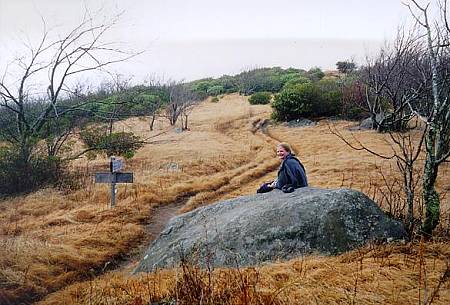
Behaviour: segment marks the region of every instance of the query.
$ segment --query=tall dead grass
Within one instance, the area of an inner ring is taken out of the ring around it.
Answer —
[[[388,168],[389,164],[380,162],[370,155],[353,151],[331,134],[325,124],[305,128],[271,127],[269,136],[255,131],[253,122],[269,117],[270,107],[265,105],[250,106],[244,97],[233,95],[221,99],[219,103],[203,103],[192,112],[190,132],[177,133],[162,121],[158,123],[156,130],[150,133],[146,122],[135,119],[125,122],[120,128],[125,130],[132,129],[145,138],[151,136],[153,143],[142,148],[132,161],[127,161],[125,170],[135,172],[135,183],[131,185],[120,185],[116,209],[109,209],[109,189],[107,185],[95,185],[92,181],[92,173],[107,167],[107,159],[99,159],[92,161],[83,160],[73,163],[86,174],[83,189],[66,194],[55,190],[43,190],[27,196],[7,200],[0,203],[0,304],[29,303],[56,291],[44,304],[146,304],[150,302],[169,303],[176,299],[187,304],[194,301],[189,296],[190,288],[196,289],[203,305],[213,302],[220,304],[303,304],[318,303],[369,304],[374,303],[401,304],[402,297],[408,295],[406,304],[418,301],[417,290],[423,286],[423,277],[418,274],[417,252],[405,253],[395,247],[381,264],[378,258],[383,248],[375,247],[363,257],[363,272],[357,273],[361,259],[346,261],[344,257],[308,258],[250,269],[205,271],[186,266],[182,269],[132,277],[122,273],[108,272],[138,253],[137,246],[148,243],[152,237],[145,231],[157,206],[186,201],[184,211],[218,200],[254,193],[260,184],[275,177],[278,165],[274,148],[277,140],[291,142],[306,168],[311,186],[328,188],[349,187],[362,190],[378,200],[390,191],[380,174],[380,168]],[[442,253],[448,254],[448,239],[444,245],[426,244],[427,285],[433,288],[445,264]],[[361,136],[377,149],[388,149],[382,135],[362,131]],[[443,195],[443,216],[440,228],[448,233],[450,226],[448,193]],[[449,167],[447,163],[441,170],[438,185],[440,191],[448,190],[450,183]],[[384,171],[386,181],[396,181],[395,170],[391,173]],[[349,122],[339,122],[337,127],[344,133],[348,131]],[[440,299],[434,301],[448,300],[449,295],[441,291]],[[383,207],[390,208],[386,198]],[[417,262],[404,265],[406,260]],[[64,292],[57,291],[70,285]],[[449,287],[446,281],[442,288]]]
[[[145,226],[151,217],[152,212],[158,205],[170,203],[194,194],[218,188],[228,183],[235,169],[243,167],[250,159],[248,154],[259,140],[249,139],[245,130],[234,138],[216,131],[212,126],[208,105],[199,107],[200,115],[193,113],[199,123],[192,125],[193,133],[177,133],[163,124],[158,125],[166,131],[154,138],[155,144],[147,146],[141,150],[133,161],[128,163],[126,169],[134,172],[137,183],[130,186],[119,186],[118,205],[114,210],[109,208],[109,190],[107,185],[94,185],[91,177],[94,172],[107,167],[107,159],[98,159],[93,161],[75,162],[74,166],[84,173],[87,178],[83,189],[67,194],[53,190],[43,190],[28,196],[8,200],[0,203],[0,255],[0,304],[30,302],[72,283],[90,278],[119,264],[140,242],[150,240],[144,236]],[[235,117],[241,122],[233,128],[241,128],[245,120],[252,117],[249,105],[232,99],[228,119]],[[132,119],[132,124],[126,122],[122,128],[133,128],[144,137],[152,135],[145,127],[146,123]]]
[[[281,263],[275,263],[254,267],[226,269],[212,267],[201,269],[186,262],[182,263],[179,268],[134,276],[115,273],[87,282],[70,287],[62,292],[51,296],[39,304],[45,305],[68,304],[225,304],[235,305],[264,304],[416,304],[448,304],[450,300],[450,272],[448,258],[450,254],[450,245],[436,243],[432,244],[417,243],[405,245],[371,246],[336,257],[304,257]]]

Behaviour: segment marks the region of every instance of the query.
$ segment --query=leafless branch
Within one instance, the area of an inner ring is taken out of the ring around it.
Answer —
[[[357,151],[365,151],[369,153],[382,159],[389,160],[393,159],[395,156],[395,154],[391,156],[386,156],[379,153],[367,147],[363,144],[352,134],[352,139],[358,144],[356,145],[353,144],[344,137],[332,124],[328,124],[329,131],[340,139],[347,145],[353,149]]]

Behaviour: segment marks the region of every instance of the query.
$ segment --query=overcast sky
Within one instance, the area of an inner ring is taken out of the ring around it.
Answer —
[[[101,1],[97,0],[0,0],[0,61],[19,51],[23,40],[33,41],[42,35],[43,28],[41,18],[45,19],[47,26],[61,32],[80,22],[85,6],[94,11],[103,8],[98,18],[110,18],[120,12],[124,12],[117,27],[109,32],[108,40],[123,42],[129,49],[148,51],[125,66],[120,66],[120,71],[141,80],[147,75],[160,75],[167,78],[188,79],[237,73],[246,68],[278,65],[285,67],[292,66],[306,69],[315,66],[331,70],[337,60],[351,58],[359,60],[367,53],[377,49],[384,40],[392,39],[398,26],[405,22],[410,13],[401,1],[393,0],[271,0],[229,0],[225,1],[201,0],[118,0]]]

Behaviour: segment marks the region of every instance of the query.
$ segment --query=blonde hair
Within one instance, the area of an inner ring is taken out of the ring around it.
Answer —
[[[293,152],[291,147],[288,143],[284,142],[282,142],[278,144],[277,147],[281,147],[286,151],[289,153],[294,154],[294,152]]]

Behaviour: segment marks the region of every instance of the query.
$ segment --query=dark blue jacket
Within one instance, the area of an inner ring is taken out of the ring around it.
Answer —
[[[276,183],[275,188],[280,189],[285,185],[289,184],[296,188],[309,186],[308,185],[305,168],[297,158],[293,155],[289,154],[283,162],[281,163]]]

